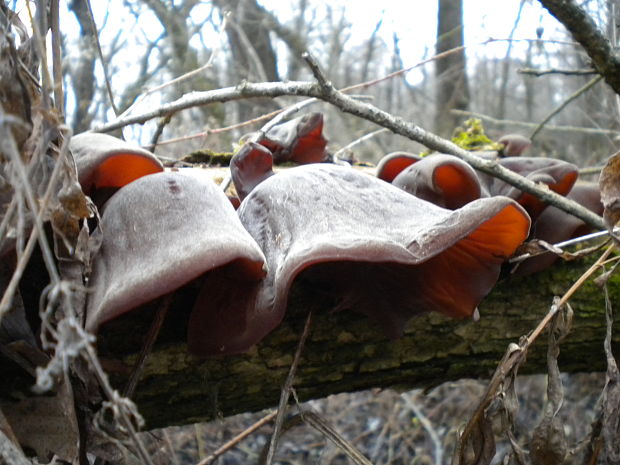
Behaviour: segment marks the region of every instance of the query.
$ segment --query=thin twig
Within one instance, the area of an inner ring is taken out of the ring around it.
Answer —
[[[300,410],[300,416],[304,422],[320,433],[329,440],[349,457],[358,465],[372,465],[369,459],[360,452],[355,446],[345,439],[339,434],[326,422],[318,415],[312,411]]]
[[[525,75],[530,75],[538,77],[545,75],[553,74],[557,74],[571,76],[585,76],[589,75],[598,74],[597,70],[591,69],[559,69],[555,68],[545,69],[521,68],[517,70],[517,73]]]
[[[144,368],[147,357],[152,351],[153,346],[159,334],[164,320],[172,302],[172,294],[168,294],[160,301],[152,323],[150,327],[129,379],[127,382],[123,391],[123,397],[132,398],[136,387]]]
[[[558,114],[572,102],[585,93],[601,81],[602,81],[603,77],[599,75],[591,80],[586,84],[572,94],[566,99],[560,105],[547,115],[543,120],[536,128],[532,133],[529,138],[533,141],[538,133],[542,130],[546,123],[556,115]]]
[[[119,111],[114,101],[114,97],[109,77],[106,63],[104,59],[99,39],[99,34],[92,10],[90,0],[86,0],[86,4],[88,16],[94,35],[93,39],[94,39],[97,51],[101,64],[103,71],[106,88],[111,107],[115,115],[119,116]]]
[[[500,126],[531,128],[536,128],[540,124],[523,121],[504,119],[498,119],[482,113],[454,109],[450,112],[457,115],[471,117],[475,117],[492,124]],[[620,131],[602,128],[591,128],[571,126],[563,126],[547,125],[544,127],[545,131],[587,134],[616,136],[620,135]]]
[[[340,155],[352,149],[353,147],[388,131],[385,127],[377,130],[370,132],[359,138],[354,140],[334,153],[333,158],[335,159],[339,159]]]
[[[92,368],[101,387],[108,400],[116,407],[123,425],[127,430],[130,436],[137,448],[140,456],[146,465],[154,465],[146,448],[138,435],[136,430],[124,407],[120,401],[120,396],[111,386],[92,345],[88,344],[86,347],[86,355],[89,363]]]
[[[434,446],[435,465],[443,465],[443,447],[442,442],[437,432],[428,418],[424,414],[417,404],[411,399],[410,395],[405,394],[401,394],[401,398],[405,401],[405,403],[412,411],[423,427],[427,432]]]
[[[41,79],[42,83],[41,87],[42,93],[42,105],[45,110],[49,110],[50,100],[50,89],[52,89],[51,79],[47,62],[47,55],[45,39],[43,37],[47,30],[41,32],[40,24],[37,23],[32,13],[30,2],[25,3],[33,33],[34,39],[34,44],[40,61]],[[46,12],[41,12],[42,21],[46,22],[47,18]]]
[[[10,130],[6,124],[0,124],[0,140],[3,140],[3,152],[9,156],[24,191],[27,203],[34,218],[34,226],[25,249],[18,261],[16,268],[7,286],[0,302],[0,320],[9,309],[17,286],[35,246],[37,239],[41,249],[44,262],[52,283],[57,284],[60,280],[52,252],[44,231],[43,218],[52,195],[57,188],[56,183],[60,175],[62,163],[56,163],[53,170],[43,197],[40,204],[35,198],[22,160]],[[70,128],[63,128],[67,133],[61,148],[61,157],[68,151],[68,139],[71,133]],[[0,118],[4,115],[0,108]]]
[[[540,188],[537,183],[499,165],[496,161],[484,159],[459,147],[455,144],[432,133],[400,117],[395,116],[368,103],[358,101],[337,90],[326,79],[322,85],[308,82],[275,82],[255,84],[245,83],[238,86],[210,91],[188,94],[173,102],[161,106],[152,112],[117,120],[113,123],[98,127],[98,131],[115,129],[129,124],[143,122],[153,118],[190,107],[217,102],[233,101],[250,97],[274,97],[288,95],[315,97],[327,102],[347,113],[369,120],[398,134],[420,143],[433,150],[454,155],[461,158],[473,167],[492,176],[496,177],[525,192],[529,193],[554,206],[581,219],[588,225],[597,229],[605,229],[602,218],[579,204],[547,189]],[[324,79],[320,70],[318,79]]]
[[[148,89],[138,97],[134,103],[118,116],[119,118],[124,117],[129,114],[143,101],[150,95],[165,88],[185,81],[193,77],[212,66],[216,56],[221,47],[221,36],[219,41],[217,41],[218,46],[212,50],[210,55],[205,64],[200,67],[183,74],[162,84],[149,89]],[[222,25],[220,32],[220,36],[223,35],[229,17],[229,13],[225,13]]]
[[[277,416],[277,411],[272,411],[262,418],[228,441],[212,453],[199,462],[197,465],[209,465],[215,461],[219,457],[264,425],[272,421]]]
[[[158,141],[162,134],[165,128],[170,122],[174,114],[169,114],[159,120],[157,124],[156,130],[155,130],[151,139],[150,145],[145,148],[153,153],[157,145],[158,145]]]
[[[594,167],[588,167],[579,169],[579,174],[582,175],[586,175],[599,174],[605,166],[596,166]]]
[[[61,35],[59,15],[59,0],[51,0],[50,8],[52,53],[52,67],[54,79],[54,102],[59,113],[64,120],[64,102],[63,83],[62,66],[61,43]]]
[[[490,381],[483,396],[483,400],[472,415],[468,423],[460,436],[461,440],[470,436],[478,423],[489,403],[495,395],[504,379],[506,373],[516,366],[521,363],[526,354],[528,349],[534,342],[561,308],[566,304],[577,290],[598,270],[602,267],[604,262],[614,249],[613,245],[608,247],[598,260],[571,286],[561,298],[554,302],[550,309],[529,336],[525,337],[522,343],[517,347],[512,343]]]
[[[552,245],[551,247],[561,249],[573,245],[592,240],[597,238],[604,237],[609,235],[609,230],[604,230],[569,239]],[[525,253],[521,255],[513,257],[509,259],[509,263],[513,263],[520,262],[534,256],[550,252],[546,250],[539,253]],[[615,232],[620,234],[620,228],[616,228]]]
[[[271,465],[274,457],[279,437],[288,403],[296,372],[306,340],[309,334],[313,318],[313,313],[311,310],[308,315],[288,374],[282,389],[273,431],[267,452],[265,461],[265,465]]]

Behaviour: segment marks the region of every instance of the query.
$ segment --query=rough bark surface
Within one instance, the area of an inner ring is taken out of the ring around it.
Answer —
[[[574,0],[540,0],[541,4],[555,17],[562,23],[587,53],[597,71],[602,75],[609,86],[613,88],[616,93],[620,93],[620,61],[614,52],[613,46],[598,27],[590,15]]]
[[[450,320],[439,315],[432,314],[412,320],[403,339],[388,341],[367,319],[352,312],[332,314],[325,311],[326,303],[314,300],[301,289],[296,290],[289,306],[289,312],[284,324],[248,354],[203,360],[188,355],[184,341],[186,315],[180,310],[169,314],[154,350],[149,358],[134,398],[147,421],[147,428],[195,422],[276,405],[308,310],[313,309],[317,315],[299,367],[295,388],[301,399],[319,398],[334,393],[380,387],[412,388],[433,386],[448,380],[489,377],[508,345],[533,329],[548,310],[554,295],[562,295],[588,266],[582,262],[556,266],[551,270],[532,277],[502,281],[480,307],[481,321]],[[575,314],[573,331],[562,345],[560,370],[570,372],[606,370],[603,349],[605,318],[602,292],[593,283],[587,283],[571,301]],[[146,309],[108,326],[99,336],[100,354],[116,385],[121,388],[139,350],[137,334],[145,334],[153,314],[152,309]],[[522,372],[543,372],[545,365],[545,337],[535,345]],[[614,277],[610,285],[612,303],[620,299],[620,279]]]

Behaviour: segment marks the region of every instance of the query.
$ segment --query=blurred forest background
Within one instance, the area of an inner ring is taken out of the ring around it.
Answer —
[[[300,54],[307,50],[315,56],[329,79],[339,88],[356,87],[350,91],[380,108],[445,137],[471,116],[481,119],[490,138],[517,132],[534,140],[528,154],[560,158],[584,166],[597,166],[618,147],[620,106],[616,95],[594,72],[586,54],[567,32],[536,0],[439,0],[435,2],[403,2],[385,0],[378,6],[352,1],[156,0],[74,0],[60,3],[62,63],[54,63],[64,82],[60,108],[75,133],[100,128],[121,116],[143,113],[189,93],[239,85],[243,82],[315,80]],[[467,380],[441,386],[427,394],[418,390],[402,394],[391,391],[343,394],[309,404],[316,412],[330,414],[335,427],[366,453],[373,463],[447,463],[461,423],[484,390],[484,383]],[[295,96],[272,99],[251,99],[193,108],[165,118],[122,128],[122,137],[153,148],[158,155],[177,159],[195,150],[231,151],[242,135],[260,128],[270,117],[260,118],[299,101]],[[155,463],[197,463],[224,442],[265,414],[244,415],[213,423],[144,433]],[[572,439],[584,437],[594,417],[592,410],[605,379],[602,374],[564,376],[566,403],[574,407],[561,418]],[[306,430],[288,435],[278,453],[282,463],[352,463],[320,434]],[[374,125],[317,101],[310,109],[326,114],[325,132],[332,153],[379,129]],[[355,158],[373,163],[394,150],[421,151],[426,147],[383,130],[353,147]],[[516,423],[526,436],[544,407],[545,378],[541,376],[524,379],[518,387],[523,404]],[[579,2],[615,45],[620,0],[587,0]],[[218,463],[256,463],[269,435],[260,433],[250,444],[241,444]],[[5,2],[29,24],[22,0]],[[508,457],[509,442],[499,443],[496,464]],[[37,20],[43,24],[49,18],[37,10]],[[567,459],[581,464],[579,451]]]
[[[617,97],[592,71],[586,54],[565,29],[537,2],[529,0],[502,1],[501,12],[491,0],[447,0],[409,3],[404,10],[396,1],[360,7],[357,2],[222,0],[207,1],[191,0],[105,0],[92,3],[92,16],[85,1],[73,0],[61,14],[66,117],[77,134],[121,115],[140,113],[191,92],[234,86],[242,82],[312,80],[312,74],[300,56],[306,50],[313,54],[338,89],[368,83],[351,91],[371,99],[374,105],[446,137],[470,114],[482,118],[491,138],[514,132],[534,138],[532,154],[557,157],[583,165],[593,165],[615,151],[619,113]],[[260,123],[227,129],[299,100],[280,98],[211,105],[176,114],[169,120],[124,128],[124,136],[147,145],[156,137],[158,154],[176,157],[200,148],[229,151],[242,134],[260,128]],[[318,103],[311,109],[327,113],[326,133],[332,152],[377,129],[372,123],[331,110],[326,103]],[[356,147],[356,158],[373,162],[392,150],[423,150],[414,142],[384,132]],[[602,30],[614,41],[616,1],[596,0],[582,2]],[[95,35],[99,37],[102,63]],[[447,51],[440,60],[432,58]]]

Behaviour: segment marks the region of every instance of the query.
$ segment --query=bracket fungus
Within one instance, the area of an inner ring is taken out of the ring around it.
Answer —
[[[231,177],[240,200],[242,200],[250,193],[253,188],[265,179],[273,175],[273,155],[265,146],[252,142],[248,142],[243,145],[233,157],[230,164],[231,170]]]
[[[421,160],[423,157],[407,152],[393,152],[382,157],[377,166],[376,171],[376,177],[390,183],[394,180],[394,178],[409,166]]]
[[[202,286],[191,314],[188,335],[190,351],[200,356],[245,351],[273,328],[269,315],[254,314],[248,304],[258,283],[264,276],[264,255],[251,237],[243,228],[229,200],[206,174],[195,168],[148,175],[128,184],[111,197],[103,208],[102,221],[104,232],[103,242],[93,265],[93,272],[89,283],[91,290],[87,307],[86,327],[93,332],[103,323],[139,306],[171,292],[204,275]]]
[[[436,205],[453,210],[481,197],[481,186],[475,171],[471,166],[458,158],[450,155],[435,153],[425,157],[405,168],[393,180],[391,184],[417,197],[428,201]]]
[[[532,141],[528,138],[519,134],[508,134],[501,137],[498,141],[503,147],[499,152],[499,157],[506,157],[521,156],[524,151],[531,147]]]
[[[530,219],[519,205],[504,196],[476,200],[455,211],[447,210],[415,197],[374,177],[346,167],[323,164],[312,164],[289,169],[267,178],[255,186],[237,209],[241,222],[261,247],[267,260],[268,273],[260,284],[255,300],[256,313],[268,313],[279,319],[283,318],[291,285],[297,278],[338,299],[333,310],[351,309],[370,316],[392,336],[400,335],[407,320],[413,315],[429,311],[437,311],[450,316],[471,316],[479,303],[495,284],[503,262],[528,235]]]
[[[78,180],[85,194],[89,195],[99,207],[119,188],[143,176],[163,171],[163,166],[154,154],[135,145],[109,135],[97,133],[83,133],[72,137],[70,143],[70,149],[74,156],[78,173]]]
[[[584,221],[553,206],[548,206],[533,225],[533,237],[551,244],[555,244],[590,233],[591,229]],[[593,183],[577,183],[566,196],[597,214],[602,216],[604,208],[601,199],[601,194],[597,184]],[[527,259],[519,264],[514,271],[514,275],[528,275],[542,270],[552,265],[558,257],[554,254],[547,252]]]
[[[318,112],[313,112],[301,116],[275,126],[260,138],[258,143],[269,149],[273,155],[273,159],[276,164],[292,161],[301,164],[324,162],[327,158],[326,146],[327,142],[322,133],[324,119],[322,114]]]
[[[377,166],[377,176],[395,185],[412,194],[448,208],[456,208],[476,198],[502,195],[512,198],[525,208],[534,222],[548,205],[533,195],[523,192],[498,178],[475,170],[457,157],[444,154],[433,154],[423,157],[402,153],[393,153],[385,156]],[[545,158],[519,156],[498,159],[496,163],[535,182],[547,185],[549,189],[561,195],[567,195],[577,180],[578,172],[576,165],[560,160]]]
[[[546,185],[553,192],[565,196],[570,192],[578,177],[578,169],[574,164],[558,159],[535,157],[508,157],[497,160],[500,165],[525,177],[535,182]],[[545,209],[547,204],[534,195],[523,192],[517,188],[499,179],[485,173],[477,172],[486,195],[504,195],[514,199],[525,208],[534,222]]]

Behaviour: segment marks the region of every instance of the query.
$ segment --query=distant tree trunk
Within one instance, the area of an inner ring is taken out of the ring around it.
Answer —
[[[525,99],[526,121],[534,121],[534,116],[535,100],[534,98],[536,90],[535,85],[535,81],[532,76],[523,75],[523,81],[525,89]],[[530,43],[527,50],[525,64],[528,68],[532,66],[533,60],[532,61],[534,43]]]
[[[237,81],[279,81],[276,54],[271,42],[270,35],[269,20],[265,11],[255,0],[214,0],[214,4],[223,14],[227,12],[231,13],[226,30],[231,48],[234,73]],[[237,103],[239,112],[238,119],[243,121],[256,115],[256,102],[242,102]],[[265,101],[266,109],[271,110],[275,108],[272,102]]]
[[[307,28],[304,17],[307,9],[308,4],[308,0],[299,0],[297,4],[296,18],[294,20],[294,24],[295,32],[302,38],[306,39],[306,28]],[[295,48],[290,41],[286,41],[289,46],[292,54],[289,60],[288,69],[288,78],[291,80],[298,80],[301,68],[301,64],[300,58],[297,54]],[[284,40],[281,33],[278,35]]]
[[[506,119],[506,102],[508,94],[508,87],[510,79],[510,75],[512,59],[511,54],[513,43],[511,39],[513,38],[520,21],[523,8],[525,1],[523,0],[520,3],[519,10],[511,31],[509,37],[505,59],[503,61],[501,69],[501,74],[500,89],[498,93],[498,103],[496,117],[500,119]]]
[[[469,94],[466,70],[466,58],[464,48],[437,61],[435,65],[436,77],[436,99],[435,132],[443,136],[449,136],[458,123],[458,117],[450,113],[452,109],[468,110]],[[462,47],[464,43],[463,10],[463,0],[438,0],[438,24],[436,50],[438,54],[458,47]]]
[[[96,85],[94,73],[97,54],[95,42],[96,33],[89,18],[87,3],[82,0],[74,0],[68,4],[70,10],[75,14],[80,26],[80,40],[82,51],[70,74],[72,87],[75,94],[75,106],[71,123],[73,129],[76,134],[88,130],[95,115],[92,106],[94,98]]]
[[[238,74],[242,78],[254,80],[258,78],[269,81],[279,81],[277,69],[276,56],[269,36],[270,30],[266,27],[267,23],[264,11],[255,0],[217,0],[213,3],[223,12],[230,11],[232,15],[227,27],[227,33]]]

